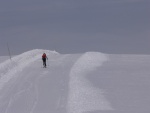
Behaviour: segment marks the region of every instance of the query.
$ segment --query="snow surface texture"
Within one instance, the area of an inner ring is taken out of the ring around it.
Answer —
[[[70,93],[68,101],[68,109],[69,107],[68,113],[83,113],[87,111],[102,110],[112,110],[112,109],[109,103],[105,98],[103,95],[103,91],[100,90],[93,87],[92,86],[90,82],[86,79],[86,75],[98,67],[102,65],[103,62],[107,61],[107,57],[103,54],[99,53],[94,53],[90,52],[81,56],[78,60],[74,65],[71,70],[70,75],[70,80],[69,84],[70,88],[68,89],[70,89],[69,93]]]
[[[150,111],[149,104],[150,106],[150,99],[149,97],[150,93],[149,89],[150,85],[150,69],[150,55],[112,55],[104,54],[97,52],[89,52],[82,54],[60,54],[54,51],[44,50],[37,50],[32,50],[16,56],[11,59],[13,60],[7,60],[0,63],[0,113],[149,113]],[[41,57],[44,51],[49,59],[47,63],[47,68],[42,68],[42,62]],[[9,59],[8,58],[1,57],[1,59]]]

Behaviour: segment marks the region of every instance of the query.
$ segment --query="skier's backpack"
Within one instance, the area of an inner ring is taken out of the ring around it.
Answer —
[[[44,53],[42,56],[42,58],[46,58],[46,54]]]

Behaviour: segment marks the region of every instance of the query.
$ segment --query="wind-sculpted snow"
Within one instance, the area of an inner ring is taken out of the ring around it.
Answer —
[[[87,74],[93,71],[98,67],[102,65],[103,63],[104,62],[108,60],[108,58],[106,55],[99,53],[88,52],[88,53],[83,54],[77,61],[72,68],[70,72],[69,90],[68,107],[68,113],[84,113],[88,111],[103,110],[112,110],[112,108],[110,104],[106,99],[103,94],[104,93],[103,90],[98,89],[94,88],[90,82],[86,79]]]
[[[46,54],[48,55],[54,53],[56,54],[56,52],[52,52],[47,50],[40,50],[36,49],[38,50],[34,50],[26,52],[13,58],[11,59],[13,60],[8,60],[0,64],[0,91],[1,89],[5,83],[6,83],[12,78],[16,76],[14,75],[18,72],[22,71],[24,67],[28,66],[31,63],[41,58],[41,56],[43,53],[44,52],[48,53]]]

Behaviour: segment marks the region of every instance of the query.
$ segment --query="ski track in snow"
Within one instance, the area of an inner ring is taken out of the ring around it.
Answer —
[[[41,56],[43,53],[44,52],[48,53],[46,54],[48,55],[52,53],[54,54],[58,54],[56,52],[52,52],[48,50],[43,50],[35,49],[37,50],[32,50],[24,53],[13,58],[11,59],[13,60],[8,60],[0,64],[0,89],[1,90],[5,84],[6,83],[12,78],[14,78],[17,74],[15,73],[20,72],[24,69],[22,68],[24,68],[30,64],[31,63],[41,58]]]
[[[45,53],[46,51],[47,55],[53,55],[59,54],[53,51],[45,50],[41,50],[35,49],[37,50],[32,50],[24,53],[13,58],[12,58],[11,62],[10,60],[8,60],[0,64],[0,90],[8,83],[9,85],[9,81],[14,78],[18,77],[19,75],[18,73],[22,71],[22,70],[27,67],[32,63],[33,65],[33,62],[39,60],[37,59],[41,59],[41,55],[42,55],[44,51]],[[8,99],[8,103],[6,109],[2,112],[7,113],[15,113],[15,109],[10,109],[11,106],[14,106],[13,103],[23,96],[23,97],[27,99],[21,103],[24,105],[20,106],[20,109],[22,109],[22,113],[32,113],[34,110],[37,104],[38,100],[38,89],[36,85],[36,83],[30,83],[29,87],[26,89],[21,90]],[[39,76],[35,82],[39,82],[40,77],[44,75],[49,72],[48,71],[44,71],[41,75],[41,76]],[[1,98],[0,99],[2,102]],[[33,91],[34,89],[34,93]]]
[[[70,72],[69,90],[68,105],[67,104],[68,109],[68,113],[84,113],[89,111],[102,110],[113,110],[113,109],[110,104],[105,98],[103,94],[104,93],[102,90],[92,87],[92,84],[85,78],[88,73],[92,71],[98,67],[102,65],[102,63],[108,60],[107,56],[103,54],[94,52],[90,52],[83,54],[77,61],[72,68]]]
[[[35,84],[38,84],[40,80],[40,78],[44,75],[48,73],[48,71],[44,71],[42,74],[42,75],[39,76],[35,82],[37,83],[34,83],[34,87],[36,95],[35,100],[30,112],[28,113],[33,113],[37,105],[39,97],[38,90],[38,86]]]

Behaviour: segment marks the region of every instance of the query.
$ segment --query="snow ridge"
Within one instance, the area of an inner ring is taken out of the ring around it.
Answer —
[[[109,102],[107,101],[103,95],[103,91],[99,89],[93,87],[91,83],[86,79],[86,76],[87,74],[103,64],[103,62],[107,61],[108,59],[108,57],[104,54],[96,52],[88,52],[84,54],[77,60],[77,61],[72,68],[70,72],[69,92],[68,103],[68,113],[82,113],[90,111],[99,110],[112,110],[112,107],[111,107]]]
[[[21,72],[23,69],[24,68],[30,64],[31,63],[41,58],[41,54],[42,55],[44,51],[45,53],[46,51],[47,55],[52,54],[58,54],[58,53],[54,51],[44,50],[38,49],[34,49],[36,50],[32,50],[21,54],[15,57],[14,56],[10,62],[10,60],[6,60],[6,61],[0,64],[0,89],[1,90],[5,84],[6,83],[12,78],[14,78],[17,72]]]

